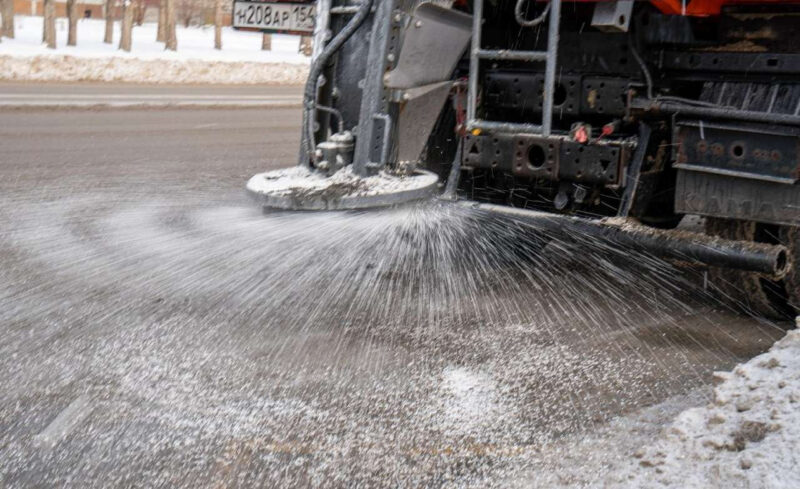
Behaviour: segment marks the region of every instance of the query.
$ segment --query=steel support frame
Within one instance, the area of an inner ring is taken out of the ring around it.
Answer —
[[[379,0],[373,14],[373,27],[371,35],[367,66],[362,86],[362,98],[353,167],[356,174],[363,176],[374,175],[389,162],[373,160],[375,143],[378,142],[380,159],[388,158],[391,141],[385,136],[391,133],[390,116],[387,112],[388,98],[385,92],[384,79],[388,61],[389,39],[392,26],[392,20],[397,0]],[[382,121],[385,127],[379,128],[378,123]]]

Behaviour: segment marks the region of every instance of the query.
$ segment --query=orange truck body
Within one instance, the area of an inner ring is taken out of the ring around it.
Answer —
[[[719,15],[723,7],[730,5],[737,5],[800,4],[800,0],[651,0],[649,1],[665,14],[696,16],[708,16]],[[603,1],[614,1],[612,0],[572,0],[578,2],[588,2],[597,3]],[[467,0],[459,0],[455,3],[462,5],[467,4]]]
[[[651,2],[664,13],[668,14],[698,16],[711,16],[720,14],[722,8],[727,5],[745,5],[786,4],[797,3],[797,2],[782,0],[696,0],[692,1],[674,0],[651,0]]]

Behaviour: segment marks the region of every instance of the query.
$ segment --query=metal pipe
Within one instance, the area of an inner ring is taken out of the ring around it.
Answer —
[[[333,115],[337,118],[338,126],[338,132],[341,133],[345,131],[344,125],[344,121],[341,112],[333,107],[317,104],[316,109]]]
[[[502,50],[493,50],[479,49],[476,53],[477,57],[482,59],[495,60],[531,61],[546,61],[548,56],[547,51],[524,51]]]
[[[672,113],[714,119],[725,119],[800,126],[800,116],[796,115],[749,111],[732,108],[718,108],[702,106],[696,106],[674,102],[665,101],[636,98],[631,101],[631,108],[646,111]]]
[[[703,234],[683,231],[654,229],[623,219],[592,220],[588,219],[503,206],[465,201],[461,204],[486,213],[497,214],[528,223],[535,227],[557,235],[568,236],[582,236],[609,240],[625,248],[641,251],[673,261],[761,273],[779,279],[785,276],[792,267],[786,246],[721,239]]]
[[[349,15],[357,13],[360,7],[358,4],[353,6],[346,6],[334,7],[330,9],[330,13],[334,15]]]
[[[477,119],[469,121],[467,129],[469,131],[476,129],[483,131],[505,133],[510,132],[528,134],[540,134],[543,126],[534,124],[501,122]]]
[[[481,36],[483,12],[483,0],[474,0],[473,9],[472,43],[471,50],[471,60],[469,70],[469,78],[467,108],[467,120],[471,121],[476,119],[479,66],[479,59],[478,54],[481,50]]]
[[[552,116],[554,101],[555,78],[559,37],[561,0],[551,0],[550,5],[550,13],[548,31],[548,46],[546,60],[546,67],[544,85],[543,117],[542,124],[542,135],[546,137],[550,136],[552,127]]]
[[[341,47],[358,29],[368,17],[374,0],[363,0],[356,15],[350,19],[347,23],[325,47],[321,50],[316,58],[312,62],[304,90],[304,100],[303,123],[301,138],[301,159],[299,164],[309,166],[309,158],[314,159],[315,144],[314,139],[314,124],[316,120],[316,110],[318,83],[323,70],[330,59]]]

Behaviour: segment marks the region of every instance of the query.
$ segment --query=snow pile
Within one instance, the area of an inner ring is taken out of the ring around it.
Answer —
[[[116,81],[140,83],[162,83],[301,84],[307,75],[309,59],[298,52],[299,36],[273,35],[272,51],[261,51],[261,33],[237,31],[227,27],[223,31],[223,50],[213,50],[214,28],[177,27],[178,51],[165,51],[163,43],[155,42],[157,25],[150,23],[133,27],[133,50],[129,53],[117,49],[120,34],[118,22],[115,27],[113,44],[103,44],[104,20],[84,19],[79,22],[77,47],[66,46],[66,19],[57,19],[57,50],[51,50],[41,43],[42,17],[16,16],[16,39],[4,39],[0,45],[0,80],[33,81]]]
[[[609,482],[625,487],[653,487],[686,488],[690,487],[763,488],[800,488],[798,444],[800,440],[800,329],[790,332],[769,351],[734,369],[732,373],[722,372],[715,373],[714,401],[709,406],[685,410],[657,442],[634,453],[634,460]]]

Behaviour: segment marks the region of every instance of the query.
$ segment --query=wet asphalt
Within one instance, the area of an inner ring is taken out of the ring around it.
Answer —
[[[781,325],[746,317],[706,296],[701,281],[646,258],[553,242],[531,248],[538,256],[518,266],[505,250],[514,239],[510,225],[489,223],[437,205],[353,215],[264,215],[244,196],[243,185],[252,174],[293,164],[297,151],[300,114],[296,108],[233,110],[20,110],[0,112],[0,459],[0,485],[7,487],[507,487],[602,486],[603,477],[683,407],[709,399],[711,374],[765,351],[781,333]]]

